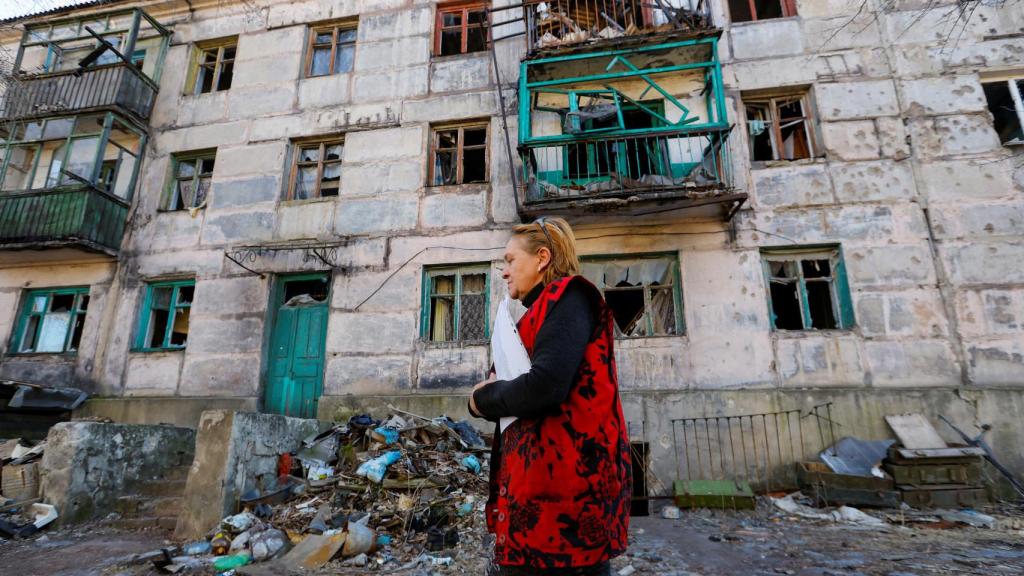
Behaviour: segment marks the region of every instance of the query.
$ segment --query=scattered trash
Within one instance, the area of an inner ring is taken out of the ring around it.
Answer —
[[[254,523],[258,523],[259,519],[253,514],[247,511],[225,518],[222,522],[222,526],[226,529],[235,534],[239,534],[249,529]]]
[[[212,547],[209,541],[203,541],[191,542],[182,547],[181,553],[186,556],[194,556],[203,555],[211,553]]]
[[[222,532],[219,532],[211,539],[210,544],[211,548],[214,555],[221,556],[226,555],[231,547],[232,543],[231,539]]]
[[[332,559],[346,541],[345,533],[327,535],[311,535],[306,537],[284,556],[280,560],[288,566],[296,568],[315,569],[324,565]]]
[[[401,457],[401,452],[397,451],[391,451],[380,456],[361,465],[356,471],[356,475],[363,476],[376,483],[381,483],[388,467],[398,461]]]
[[[462,459],[461,464],[468,470],[475,474],[479,474],[481,470],[481,465],[478,459],[473,455],[471,454]]]
[[[236,568],[249,564],[252,560],[252,556],[247,553],[240,553],[235,555],[218,557],[212,565],[215,570],[222,571],[230,570]]]
[[[834,472],[838,474],[860,476],[873,476],[877,478],[885,478],[885,475],[880,468],[889,448],[896,441],[890,440],[879,440],[871,441],[850,437],[844,437],[830,447],[820,453],[819,458]]]
[[[669,519],[679,519],[681,516],[681,511],[678,507],[669,505],[670,506],[664,506],[661,510],[661,514],[662,518]]]
[[[944,520],[981,528],[987,528],[991,529],[995,527],[996,521],[994,517],[969,509],[961,510],[932,510],[931,512]]]
[[[870,526],[885,526],[886,522],[862,512],[854,507],[842,506],[834,511],[822,511],[800,503],[796,502],[795,498],[803,495],[797,491],[782,498],[769,498],[774,506],[788,513],[805,518],[838,522],[846,522]]]
[[[637,571],[633,565],[628,565],[617,571],[617,576],[629,576],[635,573]]]

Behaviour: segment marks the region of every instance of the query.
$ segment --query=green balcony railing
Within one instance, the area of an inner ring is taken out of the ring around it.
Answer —
[[[128,204],[123,200],[86,185],[79,185],[42,190],[0,193],[0,249],[39,248],[69,246],[114,255],[119,251],[124,232],[128,208]]]

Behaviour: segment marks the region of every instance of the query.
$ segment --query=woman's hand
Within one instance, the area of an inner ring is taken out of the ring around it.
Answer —
[[[477,407],[475,403],[474,396],[475,392],[479,389],[491,384],[496,381],[495,374],[493,371],[490,374],[488,379],[480,382],[475,385],[471,393],[469,404],[471,412],[478,414],[482,414]]]

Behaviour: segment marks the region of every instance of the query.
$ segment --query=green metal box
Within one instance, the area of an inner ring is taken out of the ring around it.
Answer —
[[[754,493],[746,481],[732,480],[675,480],[673,493],[676,505],[683,508],[754,509],[756,504]]]

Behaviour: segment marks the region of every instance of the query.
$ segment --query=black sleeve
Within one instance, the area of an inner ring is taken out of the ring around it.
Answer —
[[[507,416],[526,418],[535,418],[546,414],[563,402],[568,395],[577,372],[582,361],[584,352],[597,323],[597,308],[588,291],[574,282],[550,310],[537,335],[530,371],[512,380],[495,382],[478,390],[473,397],[479,412],[488,419],[493,420]]]

